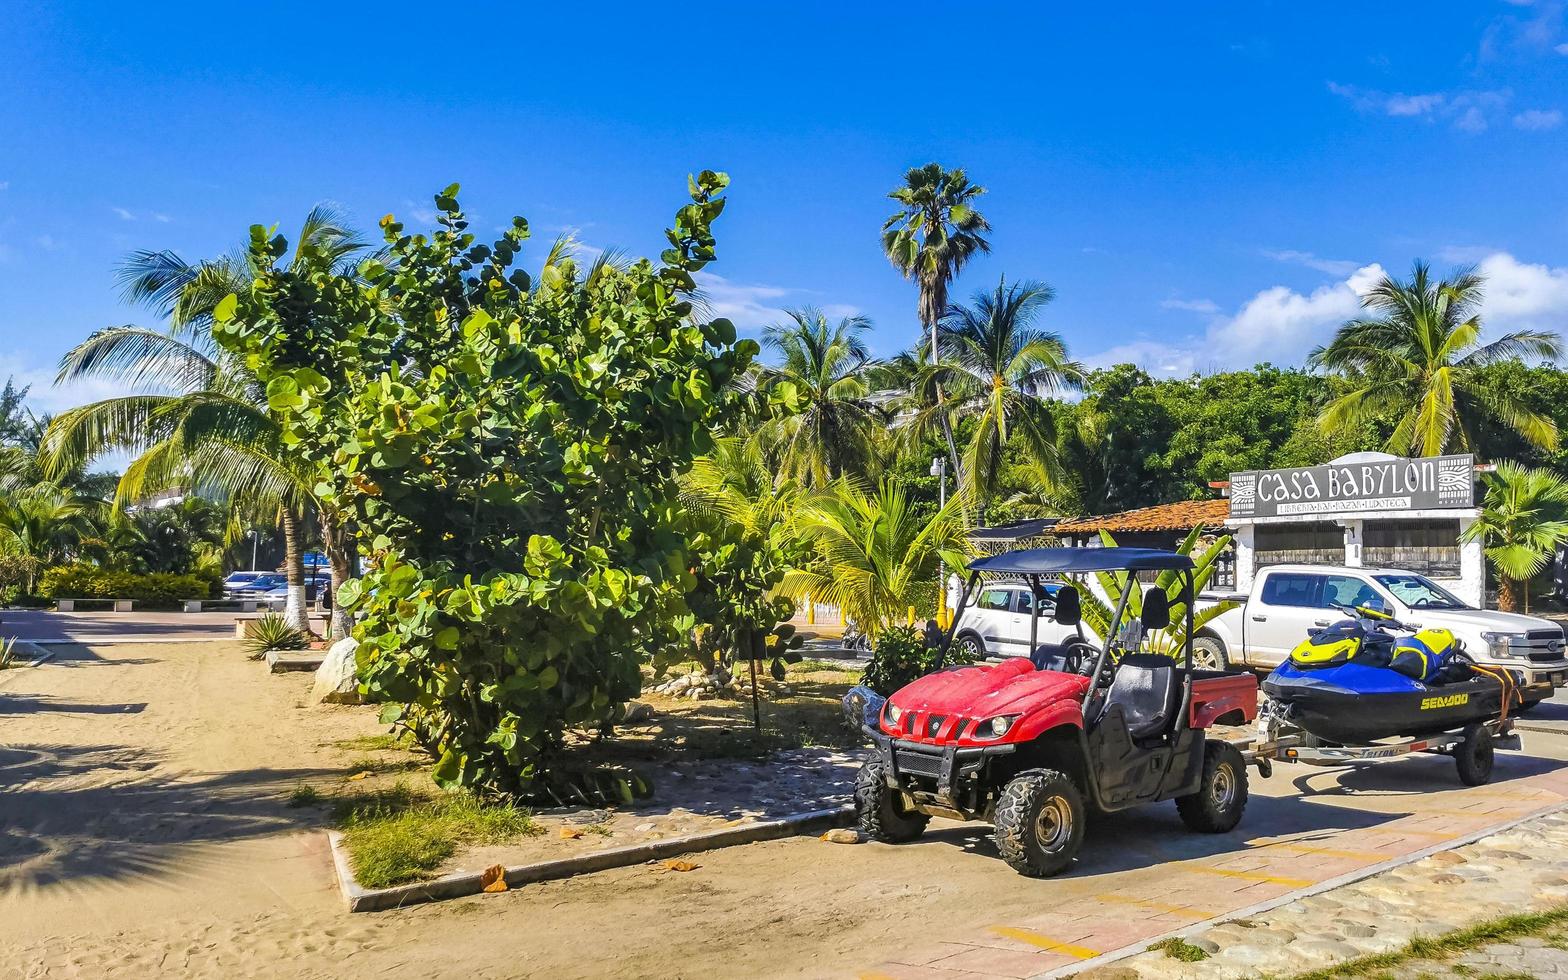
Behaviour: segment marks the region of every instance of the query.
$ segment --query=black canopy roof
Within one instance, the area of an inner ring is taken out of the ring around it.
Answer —
[[[1087,548],[1058,547],[1019,550],[977,559],[967,566],[972,571],[1024,574],[1081,573],[1122,570],[1147,571],[1172,569],[1180,570],[1193,568],[1193,562],[1188,556],[1156,549],[1127,547]]]

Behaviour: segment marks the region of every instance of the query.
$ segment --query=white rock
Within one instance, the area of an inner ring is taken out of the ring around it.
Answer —
[[[355,657],[358,641],[350,636],[336,642],[330,647],[316,672],[311,697],[312,701],[318,702],[356,704],[361,702],[355,674]]]
[[[847,828],[835,828],[821,835],[821,839],[827,842],[843,844],[855,844],[860,843],[860,835],[856,830]]]

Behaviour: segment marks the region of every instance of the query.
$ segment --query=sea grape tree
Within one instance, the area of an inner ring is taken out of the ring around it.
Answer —
[[[478,242],[458,204],[455,183],[435,197],[439,226],[431,235],[411,234],[389,215],[381,221],[387,248],[348,277],[323,264],[278,265],[286,244],[268,229],[252,227],[250,248],[262,271],[251,288],[220,303],[214,333],[221,344],[244,355],[263,383],[288,443],[331,473],[316,493],[353,517],[372,568],[338,598],[360,615],[358,671],[365,693],[387,703],[383,719],[406,727],[434,759],[437,782],[509,793],[544,794],[560,771],[566,730],[608,723],[640,687],[639,661],[670,641],[694,583],[688,517],[678,501],[677,477],[713,445],[712,433],[737,396],[734,384],[759,350],[723,318],[700,323],[693,313],[694,274],[715,257],[711,225],[723,209],[726,175],[706,171],[689,181],[692,202],[679,209],[660,261],[579,263],[554,251],[535,277],[517,265],[529,228],[520,217],[492,245]]]

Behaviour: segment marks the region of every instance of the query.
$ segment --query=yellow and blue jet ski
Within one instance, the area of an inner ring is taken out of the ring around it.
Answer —
[[[1389,737],[1430,735],[1461,728],[1471,723],[1502,718],[1519,703],[1517,679],[1505,670],[1474,664],[1447,629],[1416,629],[1397,622],[1377,608],[1357,607],[1350,618],[1315,631],[1263,683],[1263,689],[1286,721],[1322,739],[1345,744],[1369,743]],[[1396,637],[1394,630],[1410,634]]]

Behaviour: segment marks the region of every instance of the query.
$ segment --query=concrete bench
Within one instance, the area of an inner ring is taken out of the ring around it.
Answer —
[[[244,599],[224,599],[216,600],[188,599],[182,600],[182,612],[197,613],[205,611],[235,610],[246,613],[252,613],[263,606],[269,604],[269,600],[248,598]]]
[[[268,613],[263,613],[257,612],[239,615],[235,617],[235,638],[240,639],[248,639],[254,635],[257,624],[269,613],[281,611],[281,603],[276,607],[268,607],[264,600],[262,608],[268,608]]]
[[[74,612],[78,603],[110,603],[113,612],[133,612],[134,599],[82,598],[57,598],[56,603],[56,609],[60,612]]]

